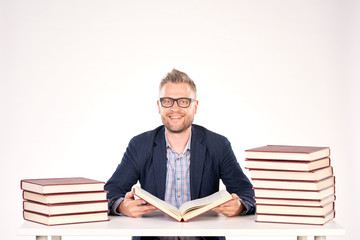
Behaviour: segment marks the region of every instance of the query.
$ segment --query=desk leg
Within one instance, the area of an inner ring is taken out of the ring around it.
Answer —
[[[297,236],[297,240],[307,240],[308,239],[307,236]]]
[[[316,236],[315,235],[314,240],[326,240],[326,236]]]
[[[46,240],[49,238],[46,236],[36,236],[36,240]]]
[[[36,240],[48,240],[48,236],[36,236]],[[63,238],[60,236],[51,236],[51,240],[60,240]]]

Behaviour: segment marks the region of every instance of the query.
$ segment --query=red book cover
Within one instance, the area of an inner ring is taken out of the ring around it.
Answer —
[[[256,197],[267,198],[289,199],[322,199],[330,195],[334,195],[335,193],[335,185],[319,190],[302,190],[298,189],[294,190],[290,189],[281,189],[259,188],[254,188],[255,195]]]
[[[20,182],[22,190],[44,194],[49,193],[74,192],[81,192],[96,191],[105,190],[103,189],[105,182],[100,181],[82,177],[73,177],[71,178],[55,178],[33,179],[24,179]]]
[[[313,207],[320,206],[324,206],[327,204],[336,200],[336,196],[333,194],[320,199],[294,199],[274,198],[254,197],[254,198],[256,202],[255,204],[264,204],[282,206],[311,206],[309,207],[315,206]]]
[[[263,179],[286,180],[290,180],[313,181],[318,181],[327,177],[333,176],[333,170],[332,166],[328,166],[328,167],[323,168],[305,172],[306,171],[292,171],[284,170],[262,169],[251,169],[244,167],[249,170],[251,175],[251,179]]]
[[[299,215],[296,216],[292,215],[287,215],[265,214],[258,214],[257,212],[257,217],[256,222],[276,223],[291,224],[295,224],[316,225],[324,225],[329,222],[334,218],[335,218],[335,210],[333,210],[323,216],[313,216],[309,215],[305,216]]]
[[[330,151],[329,147],[300,146],[278,145],[268,145],[260,147],[246,150],[247,157],[245,158],[254,159],[267,159],[288,160],[310,161],[330,156]]]
[[[27,211],[34,212],[41,214],[56,216],[56,215],[71,214],[84,213],[89,212],[93,212],[108,211],[108,200],[96,201],[83,202],[69,203],[46,204],[30,201],[23,201],[23,210]]]
[[[302,161],[297,160],[291,161],[287,160],[265,159],[252,159],[246,158],[245,161],[246,165],[246,169],[253,170],[261,170],[261,169],[265,170],[294,171],[307,172],[312,171],[330,166],[331,162],[330,158],[326,157],[324,158],[318,159],[311,161],[304,160]]]
[[[309,181],[295,180],[287,180],[265,179],[256,179],[252,178],[252,183],[254,188],[277,189],[301,190],[320,190],[335,185],[335,176],[331,176],[320,180]]]
[[[328,187],[327,187],[323,189],[317,190],[310,190],[294,189],[279,189],[263,188],[252,188],[255,190],[262,190],[279,191],[290,191],[307,192],[320,192],[331,188],[334,189],[335,189],[335,185],[333,185]]]
[[[49,215],[28,211],[24,210],[23,213],[23,218],[26,220],[42,224],[49,226],[60,225],[70,224],[87,223],[92,222],[109,221],[108,215],[108,211],[92,212],[72,214],[53,215]]]
[[[104,190],[100,191],[86,192],[79,192],[59,193],[43,194],[32,192],[27,191],[23,191],[23,199],[26,200],[37,202],[45,204],[67,203],[82,202],[94,201],[98,201],[105,200],[108,192]]]

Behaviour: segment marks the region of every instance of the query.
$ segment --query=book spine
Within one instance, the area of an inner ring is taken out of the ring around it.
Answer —
[[[36,223],[42,224],[46,226],[55,226],[62,225],[77,224],[86,223],[97,222],[101,222],[108,221],[111,219],[101,220],[90,221],[74,222],[65,223],[55,224],[47,224],[43,222],[31,220],[32,219],[27,219],[25,216],[25,212],[27,211],[23,211],[23,216],[24,220]],[[34,213],[30,211],[29,211],[27,212]],[[34,214],[38,214],[40,213],[36,213]],[[97,213],[99,213],[98,211]]]
[[[319,192],[330,188],[334,188],[334,194],[335,192],[335,185],[331,185],[333,186],[326,187],[322,189],[316,190],[311,190],[295,189],[281,189],[265,188],[255,188],[253,187],[254,190],[258,190],[256,189],[262,190],[266,190],[283,191],[288,191],[305,192]]]
[[[262,199],[277,200],[290,200],[287,198],[278,198],[262,197],[258,197],[254,196],[253,198],[256,200],[257,199]],[[334,196],[335,199],[337,197],[333,194],[328,196],[327,196],[321,199],[306,199],[306,201],[310,201],[319,202],[326,199]],[[304,199],[296,199],[292,198],[291,200],[296,201],[304,201]]]
[[[38,202],[31,200],[27,200],[26,198],[24,202],[23,200],[23,205],[27,202],[36,204],[50,207],[55,206],[53,207],[60,206],[78,205],[88,204],[103,203],[108,203],[109,201],[109,199],[102,200],[90,201],[73,202],[69,202],[53,203],[46,203]]]
[[[53,193],[40,193],[27,190],[22,191],[25,192],[27,192],[43,196],[49,196],[66,195],[74,195],[81,194],[98,193],[107,193],[109,192],[104,190],[96,191],[79,192],[69,192]]]
[[[305,225],[319,226],[323,226],[325,225],[333,219],[328,220],[327,222],[319,224],[309,223],[305,223],[289,222],[273,221],[263,221],[255,220],[255,222],[268,223],[274,223],[289,224]]]
[[[333,205],[333,208],[335,208],[335,202],[333,201],[331,202],[330,202],[322,206],[314,206],[298,205],[287,205],[273,204],[257,203],[255,203],[255,205],[260,206],[266,206],[283,207],[305,207],[310,209],[311,208],[323,208],[331,204]]]
[[[36,212],[29,210],[24,210],[24,212],[27,212],[40,215],[47,217],[49,217],[56,216],[56,217],[60,216],[64,216],[79,215],[83,215],[99,213],[109,213],[109,210],[101,211],[82,212],[78,213],[74,213],[58,214],[47,214]]]
[[[327,213],[323,215],[319,216],[315,215],[300,215],[284,214],[279,214],[261,213],[257,213],[257,215],[261,215],[276,216],[282,216],[297,217],[301,217],[318,218],[325,218],[329,215],[334,213],[335,211],[336,210],[332,210]]]

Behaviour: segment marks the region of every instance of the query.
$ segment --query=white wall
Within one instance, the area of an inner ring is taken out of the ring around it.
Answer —
[[[359,41],[359,2],[354,1],[161,1],[34,1],[0,1],[0,47],[0,137],[1,229],[3,239],[16,239],[15,230],[22,222],[22,202],[19,181],[26,178],[81,176],[107,181],[119,162],[131,137],[161,124],[156,107],[158,83],[172,67],[187,72],[198,85],[199,110],[195,122],[228,137],[242,166],[245,149],[270,144],[282,144],[330,146],[337,183],[336,220],[347,228],[347,239],[359,239],[353,217],[360,214],[359,208],[352,205],[360,200],[357,183],[359,183],[357,149],[359,145]]]

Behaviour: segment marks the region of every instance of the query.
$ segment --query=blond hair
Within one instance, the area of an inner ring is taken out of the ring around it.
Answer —
[[[196,86],[194,82],[186,73],[173,69],[171,72],[167,73],[167,74],[162,80],[159,87],[159,90],[161,90],[163,86],[167,83],[188,83],[196,96],[197,91]]]

